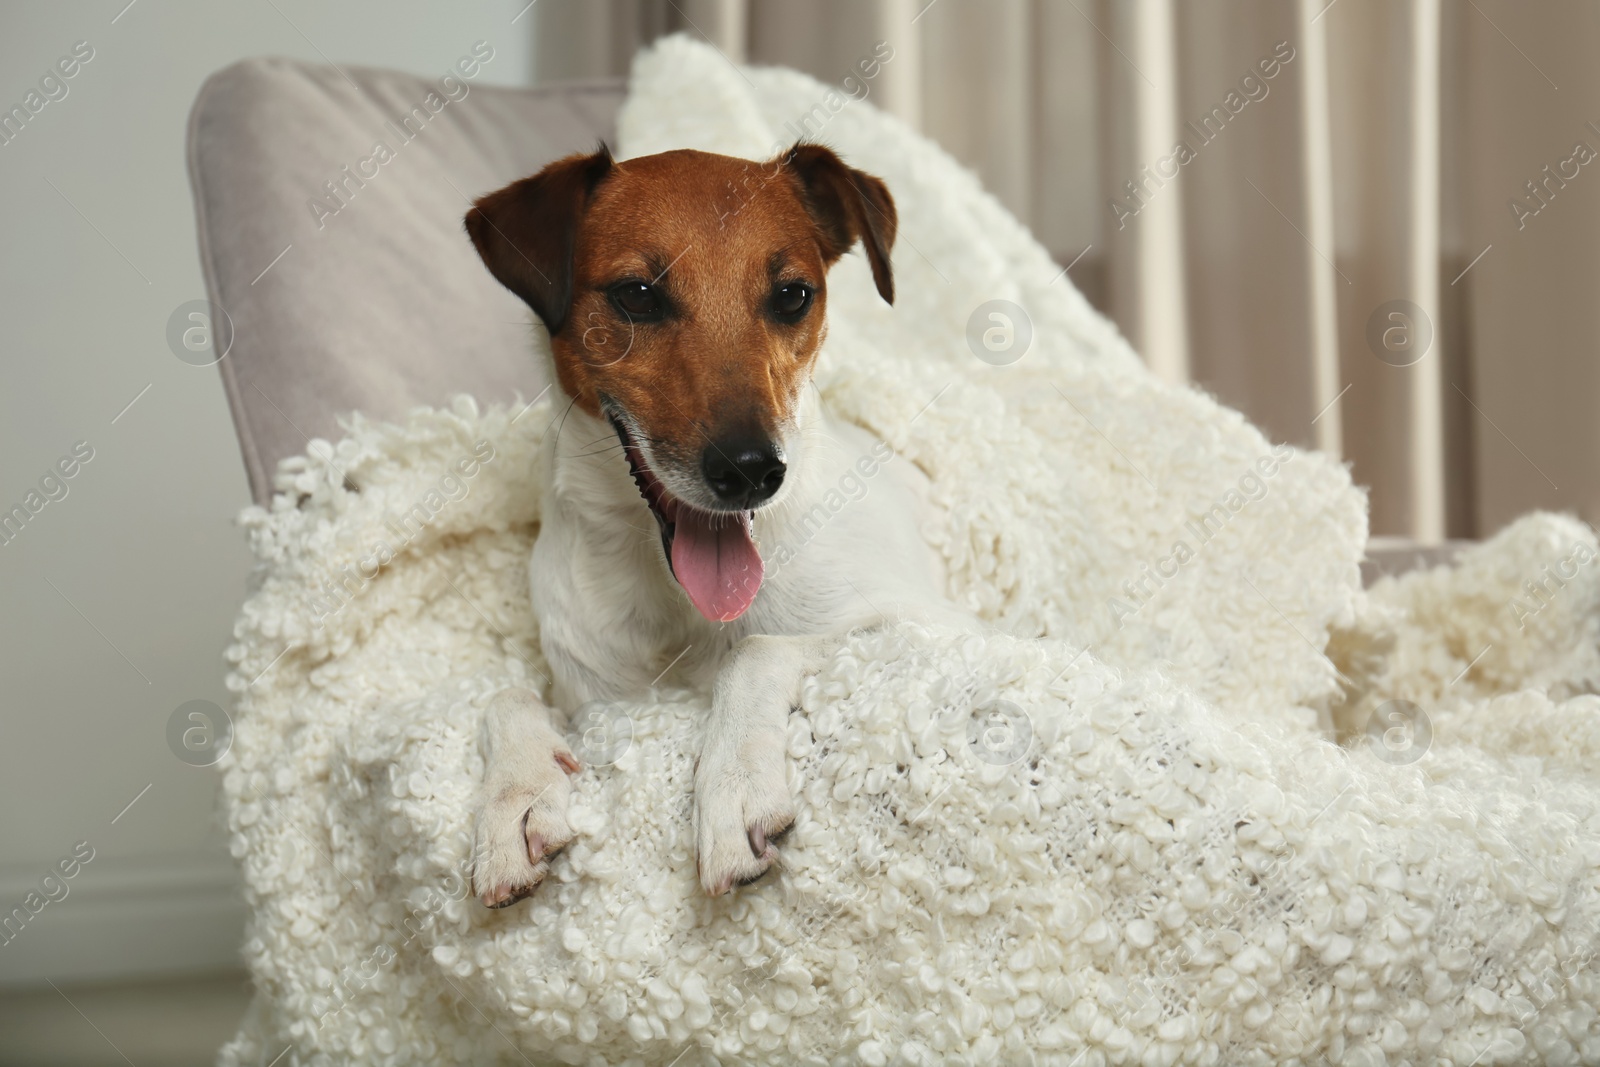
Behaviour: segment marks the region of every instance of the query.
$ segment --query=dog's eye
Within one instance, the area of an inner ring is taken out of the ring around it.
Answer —
[[[665,304],[660,295],[650,286],[641,282],[623,282],[609,289],[610,299],[619,312],[632,321],[657,321],[665,315]]]
[[[811,304],[813,293],[810,287],[797,283],[791,283],[778,287],[774,292],[772,298],[772,308],[774,313],[780,320],[792,322],[802,317]]]

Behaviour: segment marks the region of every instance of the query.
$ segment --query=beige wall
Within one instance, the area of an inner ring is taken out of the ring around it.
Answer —
[[[204,297],[183,148],[187,111],[205,75],[245,55],[277,54],[428,72],[443,69],[475,39],[490,40],[499,54],[487,78],[512,85],[531,81],[532,17],[510,22],[526,2],[324,4],[306,0],[226,5],[184,0],[106,0],[89,4],[9,4],[0,9],[0,104],[8,111],[75,42],[88,40],[95,55],[0,154],[0,508],[15,505],[78,440],[90,443],[95,455],[0,554],[0,913],[10,912],[78,841],[88,841],[96,855],[10,944],[0,945],[0,983],[231,964],[242,934],[242,910],[216,807],[216,773],[182,764],[167,748],[164,731],[172,709],[193,698],[226,704],[223,655],[247,579],[250,557],[232,518],[249,497],[217,371],[181,363],[167,347],[167,317],[181,302]]]

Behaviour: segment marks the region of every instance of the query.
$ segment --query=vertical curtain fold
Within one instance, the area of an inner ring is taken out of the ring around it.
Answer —
[[[1445,539],[1441,358],[1443,318],[1439,308],[1440,38],[1440,0],[1410,0],[1411,13],[1410,113],[1411,178],[1408,204],[1411,226],[1408,253],[1412,298],[1431,318],[1434,335],[1432,347],[1413,367],[1408,453],[1411,458],[1412,499],[1408,523],[1412,537],[1430,544]]]
[[[1118,234],[1106,244],[1111,261],[1109,296],[1114,317],[1155,374],[1165,380],[1180,383],[1190,380],[1188,295],[1184,250],[1184,199],[1175,187],[1183,165],[1173,152],[1179,140],[1176,20],[1172,0],[1102,0],[1097,9],[1106,28],[1100,53],[1102,93],[1116,104],[1105,131],[1103,172],[1112,196],[1121,200],[1120,210],[1114,210]]]
[[[1308,262],[1310,280],[1308,353],[1311,367],[1314,440],[1318,448],[1336,457],[1344,454],[1341,412],[1336,408],[1344,388],[1339,364],[1336,273],[1332,260],[1326,258],[1335,250],[1329,102],[1330,93],[1326,35],[1321,24],[1325,0],[1299,0],[1296,29],[1303,55],[1298,74],[1301,80],[1300,117],[1302,132],[1300,163],[1308,212],[1309,244],[1325,251]]]

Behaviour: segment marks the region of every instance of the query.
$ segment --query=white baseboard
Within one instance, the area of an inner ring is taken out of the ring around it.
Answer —
[[[67,896],[49,903],[23,925],[0,933],[0,986],[109,980],[240,968],[245,911],[233,862],[224,854],[205,853],[154,859],[98,855],[67,883]],[[47,872],[9,864],[0,870],[0,919],[12,913],[31,892],[39,892],[39,878]]]

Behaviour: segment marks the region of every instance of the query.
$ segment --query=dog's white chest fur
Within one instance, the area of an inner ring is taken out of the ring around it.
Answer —
[[[554,674],[553,702],[570,712],[588,700],[640,697],[658,682],[686,683],[705,692],[733,646],[747,636],[809,637],[838,633],[910,610],[940,609],[944,602],[934,556],[918,533],[921,472],[861,428],[829,419],[812,392],[802,403],[789,460],[790,480],[779,497],[754,515],[754,532],[767,575],[749,612],[730,623],[711,622],[697,612],[664,564],[660,536],[606,424],[574,408],[565,417],[547,454],[550,467],[541,529],[530,564],[532,596],[546,656]]]

